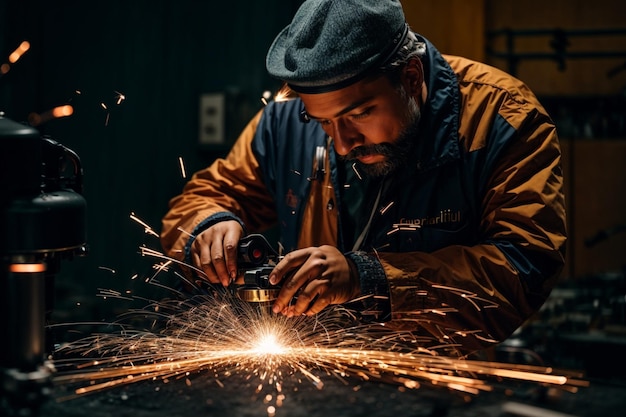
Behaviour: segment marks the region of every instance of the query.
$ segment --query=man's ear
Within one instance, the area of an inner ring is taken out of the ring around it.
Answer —
[[[411,95],[417,95],[421,94],[422,86],[424,79],[424,75],[422,61],[418,58],[411,58],[407,63],[404,68],[402,72],[401,80],[407,92]]]

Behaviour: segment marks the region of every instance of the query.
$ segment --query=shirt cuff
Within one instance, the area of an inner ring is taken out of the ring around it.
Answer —
[[[391,316],[391,309],[389,285],[383,267],[376,257],[365,252],[358,251],[345,253],[346,258],[353,262],[358,272],[361,290],[361,295],[358,300],[362,303],[361,315],[364,320],[369,321],[383,322],[389,320]]]
[[[185,262],[191,264],[191,247],[197,236],[202,232],[212,226],[218,223],[223,221],[234,220],[240,223],[245,233],[245,227],[243,221],[236,216],[230,212],[220,212],[212,215],[208,217],[199,223],[193,230],[188,240],[185,245],[184,250],[185,258]]]

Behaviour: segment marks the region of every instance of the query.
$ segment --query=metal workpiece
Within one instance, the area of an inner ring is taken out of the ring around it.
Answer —
[[[247,302],[260,303],[268,302],[276,299],[278,295],[279,291],[278,289],[255,289],[239,288],[237,290],[237,294],[240,299]]]

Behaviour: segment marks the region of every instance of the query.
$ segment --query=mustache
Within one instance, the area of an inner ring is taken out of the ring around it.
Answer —
[[[394,145],[387,143],[382,143],[378,144],[363,146],[359,146],[353,149],[341,159],[350,160],[354,160],[360,157],[376,154],[377,155],[389,156],[393,155],[394,151]]]

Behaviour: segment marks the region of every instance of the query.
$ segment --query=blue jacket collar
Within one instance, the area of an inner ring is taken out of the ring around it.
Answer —
[[[438,50],[426,39],[416,34],[420,40],[426,43],[426,53],[422,58],[425,81],[428,93],[427,99],[422,107],[419,135],[416,139],[418,143],[413,156],[415,165],[418,171],[426,170],[442,165],[448,161],[460,158],[460,151],[458,134],[459,124],[460,94],[456,75],[450,66]]]

